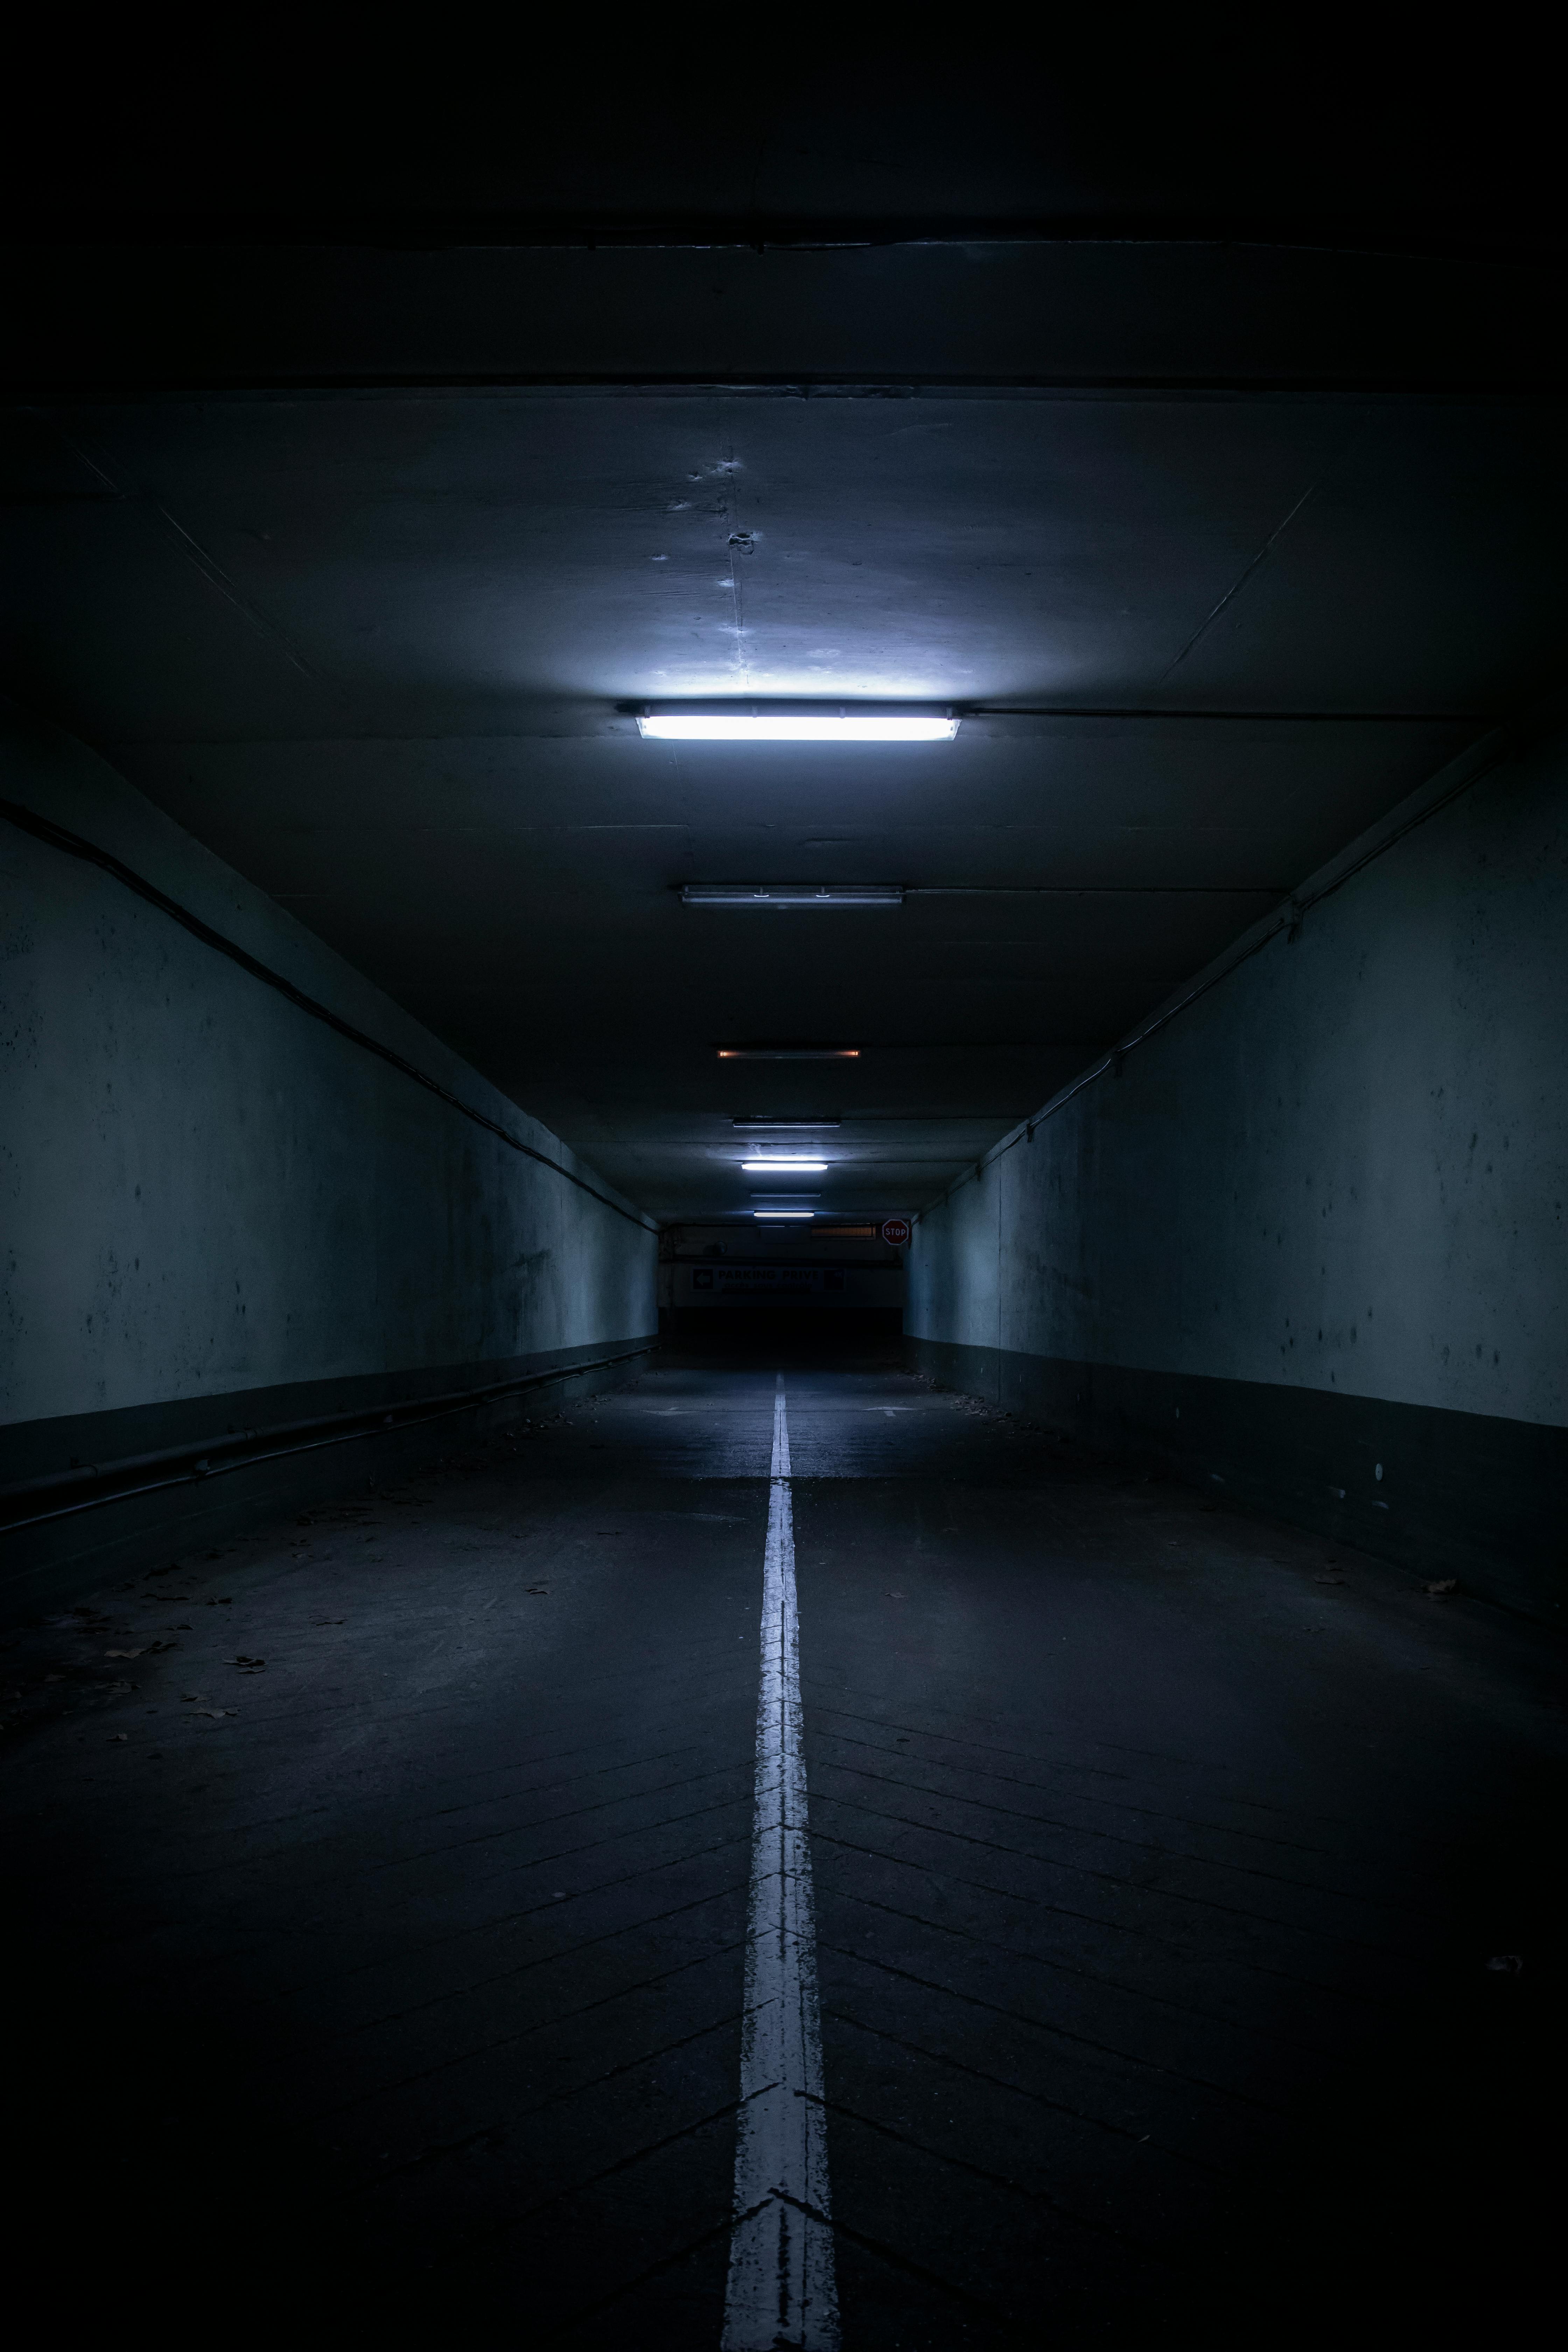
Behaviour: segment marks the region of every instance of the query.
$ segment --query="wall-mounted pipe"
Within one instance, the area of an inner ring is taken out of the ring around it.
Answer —
[[[201,940],[352,1043],[381,1059],[513,1150],[549,1169],[629,1222],[655,1234],[660,1227],[612,1198],[466,1102],[389,1047],[357,1028],[208,925],[100,846],[9,800],[0,800],[0,816],[32,836],[107,873]]]

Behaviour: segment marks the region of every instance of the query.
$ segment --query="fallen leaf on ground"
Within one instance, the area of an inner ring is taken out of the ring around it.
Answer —
[[[887,1597],[901,1601],[908,1597],[902,1592],[889,1590],[887,1593]]]
[[[1521,1956],[1510,1954],[1490,1957],[1485,1964],[1489,1971],[1503,1973],[1518,1974],[1522,1972],[1524,1963]]]
[[[200,1707],[195,1710],[197,1715],[208,1717],[216,1722],[236,1715],[237,1710],[208,1707]]]
[[[527,1592],[535,1596],[547,1597],[550,1589],[546,1586],[535,1584],[525,1588]]]
[[[126,1743],[128,1736],[122,1733],[121,1734],[108,1735],[109,1744]]]
[[[1445,1597],[1458,1591],[1458,1580],[1456,1577],[1429,1582],[1426,1585],[1425,1590],[1428,1597]]]
[[[233,1664],[242,1671],[253,1672],[264,1669],[266,1664],[265,1659],[239,1654],[234,1659]]]
[[[1348,1582],[1348,1578],[1342,1573],[1335,1571],[1321,1571],[1315,1576],[1314,1580],[1320,1583],[1342,1585]]]
[[[200,1693],[186,1693],[182,1695],[184,1701],[193,1703],[205,1700],[209,1695]]]
[[[132,1660],[144,1654],[142,1648],[129,1650],[121,1649],[110,1649],[104,1654],[106,1659]]]

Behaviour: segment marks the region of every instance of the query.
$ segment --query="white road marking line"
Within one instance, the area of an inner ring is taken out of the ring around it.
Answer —
[[[775,2352],[775,2347],[802,2347],[802,2352],[837,2352],[839,2331],[829,2199],[813,1899],[798,1674],[797,1623],[788,1431],[782,1374],[776,1387],[762,1627],[754,1816],[732,2231],[721,2352]]]

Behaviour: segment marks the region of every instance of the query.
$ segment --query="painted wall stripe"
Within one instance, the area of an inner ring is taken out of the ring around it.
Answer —
[[[797,1622],[789,1444],[783,1375],[776,1388],[762,1622],[753,1835],[734,2200],[722,2352],[775,2352],[775,2347],[802,2347],[802,2352],[837,2352],[839,2330],[830,2216],[813,1900],[798,1675]]]

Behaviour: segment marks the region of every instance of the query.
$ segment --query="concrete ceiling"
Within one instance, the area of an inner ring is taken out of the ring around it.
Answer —
[[[321,20],[295,40],[271,15],[110,20],[84,42],[76,20],[36,21],[18,33],[13,58],[28,106],[0,163],[5,213],[32,231],[132,233],[160,221],[186,239],[359,226],[382,238],[469,226],[488,238],[541,228],[610,235],[855,225],[892,234],[1043,225],[1092,236],[1143,230],[1489,246],[1550,245],[1560,191],[1560,107],[1545,27],[1535,60],[1521,25],[1471,26],[1462,42],[1415,38],[1402,20],[1385,45],[1369,16],[1113,17],[1100,30],[1059,10],[1005,26],[691,14],[574,28],[559,12],[506,26],[456,17],[404,40]]]
[[[1405,179],[1254,173],[1247,201],[1417,224],[1408,249],[1056,235],[1037,216],[1079,207],[1081,227],[1218,203],[1211,173],[1101,172],[1009,112],[985,170],[973,124],[912,178],[896,123],[880,178],[822,110],[776,113],[762,179],[626,163],[584,177],[558,154],[504,185],[455,171],[354,184],[385,234],[343,228],[344,188],[326,178],[239,189],[244,235],[215,214],[172,226],[156,167],[118,213],[91,174],[42,194],[11,278],[23,331],[1,446],[10,692],[75,730],[661,1218],[747,1213],[734,1117],[837,1118],[816,1205],[856,1217],[916,1207],[1363,828],[1496,720],[1554,683],[1564,499],[1556,352],[1539,255],[1456,256],[1451,180],[1422,212]],[[692,748],[642,741],[621,705],[643,698],[738,694],[953,699],[968,711],[955,743],[908,749]],[[685,908],[680,883],[898,881],[901,908],[781,915]],[[876,215],[876,237],[741,241],[731,223],[747,204],[778,220]],[[427,245],[393,233],[398,206],[491,207],[492,228]],[[808,1039],[858,1045],[854,1063],[720,1062],[719,1045]],[[709,236],[648,226],[707,214]]]

